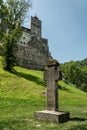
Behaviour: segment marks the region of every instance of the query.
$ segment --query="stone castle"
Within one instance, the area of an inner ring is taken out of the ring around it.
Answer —
[[[44,68],[47,64],[48,60],[52,58],[50,53],[49,50],[48,44],[48,40],[44,38],[42,38],[42,23],[38,18],[37,16],[33,17],[31,15],[31,22],[30,29],[23,27],[22,26],[23,33],[22,31],[22,35],[19,41],[18,42],[18,50],[16,52],[17,59],[18,61],[18,65],[25,68],[40,70],[44,69]],[[0,51],[1,53],[1,49]]]
[[[30,29],[23,27],[23,33],[18,44],[18,49],[17,54],[18,64],[19,66],[31,69],[35,69],[40,70],[44,69],[44,68],[47,64],[48,60],[52,58],[50,53],[49,50],[48,44],[48,40],[44,38],[42,38],[42,25],[41,21],[36,17],[38,16],[32,17],[31,15],[31,25]]]

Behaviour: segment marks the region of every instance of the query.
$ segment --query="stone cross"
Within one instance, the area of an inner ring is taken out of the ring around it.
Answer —
[[[59,64],[56,60],[53,60],[49,62],[48,65],[48,69],[44,74],[44,80],[48,81],[47,82],[47,110],[56,111],[58,111],[58,86],[59,72],[59,66],[58,68]]]
[[[52,60],[48,62],[48,69],[44,74],[44,80],[48,81],[47,82],[47,109],[42,111],[37,111],[35,112],[35,116],[37,119],[44,120],[59,122],[59,123],[61,122],[65,122],[69,120],[70,116],[71,115],[67,112],[64,112],[58,111],[58,80],[61,80],[62,78],[62,73],[59,69],[59,65],[58,61],[54,60]]]

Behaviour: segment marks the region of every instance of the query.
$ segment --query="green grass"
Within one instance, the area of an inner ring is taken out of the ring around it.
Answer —
[[[1,63],[2,57],[0,57],[0,130],[47,130],[87,130],[87,93],[83,92],[80,90],[63,82],[64,81],[59,81],[59,86],[61,86],[61,88],[59,90],[59,110],[62,111],[66,111],[70,112],[70,119],[68,122],[64,123],[56,123],[52,122],[42,121],[35,119],[34,114],[35,111],[41,110],[45,110],[46,108],[46,95],[44,95],[44,93],[46,90],[46,84],[43,80],[43,73],[42,71],[38,71],[30,70],[19,67],[15,67],[15,74],[12,74],[3,70],[2,65],[2,61]]]

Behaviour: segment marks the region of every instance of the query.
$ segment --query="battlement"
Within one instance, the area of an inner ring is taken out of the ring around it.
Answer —
[[[37,16],[32,17],[31,15],[31,26],[33,24],[39,26],[37,27],[41,27],[41,20],[39,20]]]

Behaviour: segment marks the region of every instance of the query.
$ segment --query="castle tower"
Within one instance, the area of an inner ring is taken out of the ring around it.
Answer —
[[[37,16],[33,17],[31,15],[31,30],[32,36],[34,36],[38,38],[39,40],[41,37],[41,22],[38,18]]]
[[[42,23],[37,17],[37,16],[32,17],[31,15],[31,25],[30,29],[23,27],[22,26],[23,32],[21,38],[18,45],[19,45],[18,48],[18,50],[16,54],[17,55],[18,63],[19,66],[31,69],[41,70],[44,69],[44,68],[47,64],[48,60],[51,59],[51,55],[49,51],[48,43],[48,39],[43,38],[42,35],[42,30],[41,32],[42,28]]]

